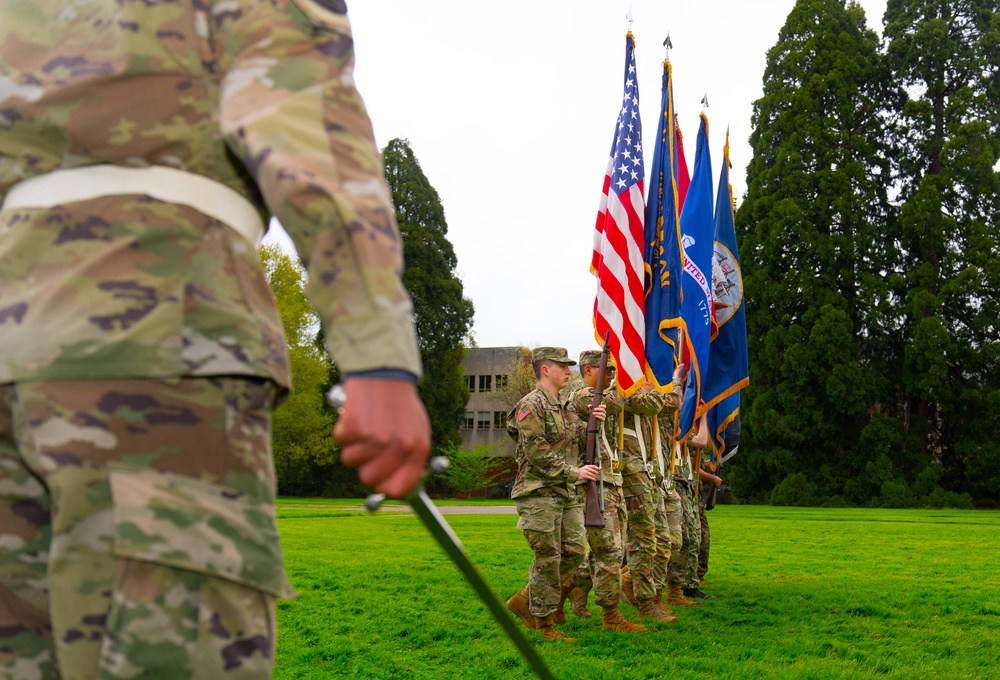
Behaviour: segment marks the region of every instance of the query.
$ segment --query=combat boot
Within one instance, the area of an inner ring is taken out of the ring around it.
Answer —
[[[668,588],[668,592],[665,600],[666,604],[681,606],[701,606],[701,603],[693,601],[687,598],[682,591],[680,584],[669,584]]]
[[[603,617],[602,628],[608,630],[616,632],[633,633],[646,632],[645,626],[635,623],[629,621],[620,613],[617,605],[603,607]]]
[[[580,618],[591,618],[592,615],[588,607],[588,596],[589,590],[585,590],[575,586],[570,592],[569,597],[572,610],[575,615]]]
[[[635,597],[632,577],[630,572],[627,567],[622,569],[622,593],[628,603],[635,607],[639,606],[638,602]]]
[[[531,629],[539,630],[537,620],[535,616],[531,614],[529,606],[528,586],[525,586],[522,590],[507,600],[507,608],[521,619],[525,626]]]
[[[554,613],[554,623],[560,625],[566,623],[565,608],[565,603],[575,585],[571,579],[567,579],[561,586],[559,604],[557,609]]]
[[[667,616],[676,621],[677,619],[673,611],[667,608],[663,604],[663,590],[662,587],[657,590],[654,598],[654,602],[657,608]]]
[[[639,620],[649,619],[665,623],[672,623],[677,621],[676,617],[667,614],[666,611],[659,608],[652,598],[639,602],[638,615]]]
[[[554,616],[551,614],[545,617],[535,617],[538,624],[538,629],[542,634],[544,641],[562,641],[566,643],[575,643],[577,639],[567,637],[553,627],[554,620]]]
[[[690,599],[715,599],[715,596],[707,594],[703,592],[698,588],[691,588],[685,589],[683,591],[684,596]]]

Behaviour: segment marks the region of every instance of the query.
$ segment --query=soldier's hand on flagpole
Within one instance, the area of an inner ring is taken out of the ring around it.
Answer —
[[[683,363],[678,363],[675,368],[673,375],[673,382],[683,384],[686,379],[688,371],[688,367]]]
[[[361,482],[390,497],[402,498],[414,487],[424,470],[430,450],[430,424],[426,411],[418,396],[416,386],[409,381],[356,377],[347,379],[344,384],[346,398],[333,432],[334,439],[342,446],[341,457],[344,464],[358,468]]]

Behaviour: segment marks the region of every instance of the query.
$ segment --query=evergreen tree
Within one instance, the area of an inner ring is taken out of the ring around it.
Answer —
[[[905,262],[896,281],[902,312],[904,345],[899,362],[901,380],[900,415],[910,435],[903,462],[912,481],[929,466],[942,470],[925,473],[955,491],[970,491],[982,501],[1000,502],[1000,247],[1000,177],[996,165],[1000,152],[1000,6],[995,0],[889,0],[885,16],[886,57],[899,93],[892,101],[893,129],[900,208],[898,231]]]
[[[461,363],[465,355],[463,344],[472,324],[474,309],[471,301],[463,296],[463,285],[454,272],[458,260],[447,237],[447,224],[439,196],[423,172],[407,140],[392,139],[383,151],[386,179],[390,187],[403,242],[404,263],[403,282],[414,302],[418,342],[421,352],[425,376],[418,388],[430,416],[434,447],[458,446],[461,442],[459,426],[468,398],[468,389]]]
[[[754,153],[747,172],[748,191],[736,215],[745,287],[751,378],[743,399],[744,446],[732,465],[731,478],[735,495],[744,500],[769,500],[771,491],[790,475],[816,483],[829,494],[856,494],[867,490],[851,487],[850,480],[863,475],[868,452],[859,446],[871,409],[890,390],[883,370],[889,351],[891,299],[882,272],[893,268],[893,247],[886,245],[880,232],[889,212],[886,190],[889,169],[882,145],[884,118],[879,114],[884,86],[876,34],[866,28],[863,9],[842,0],[797,0],[768,56],[762,98],[755,102],[751,140]]]

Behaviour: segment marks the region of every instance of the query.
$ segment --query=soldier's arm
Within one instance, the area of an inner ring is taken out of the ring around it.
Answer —
[[[532,402],[520,405],[516,417],[517,425],[523,444],[523,453],[538,474],[551,479],[564,479],[570,482],[577,481],[580,477],[579,468],[569,465],[566,459],[566,452],[561,448],[554,450],[552,444],[548,442],[545,436],[545,420],[544,409],[538,403]],[[576,445],[576,441],[566,441],[562,446],[567,447]]]
[[[572,409],[581,419],[585,420],[589,418],[590,408],[594,394],[592,389],[588,386],[577,388],[570,396],[569,401]]]
[[[635,394],[625,399],[625,407],[628,412],[649,416],[658,414],[663,406],[663,396],[655,391],[647,392],[640,391]]]
[[[410,299],[401,282],[402,254],[400,236],[369,119],[352,79],[354,53],[348,17],[324,8],[314,0],[293,0],[281,3],[235,0],[212,5],[213,53],[221,80],[219,124],[228,146],[250,171],[267,205],[289,234],[308,272],[307,295],[323,323],[327,347],[346,378],[347,400],[334,431],[345,464],[359,466],[360,480],[391,496],[404,496],[419,478],[430,449],[430,426],[414,385],[421,373]]]
[[[309,273],[306,293],[321,318],[329,351],[344,374],[388,369],[420,376],[421,367],[412,318],[412,303],[401,282],[402,248],[391,199],[368,115],[352,80],[354,52],[348,18],[309,0],[278,3],[237,0],[215,11],[214,40],[221,78],[220,125],[229,146],[252,173],[269,208],[289,234]]]

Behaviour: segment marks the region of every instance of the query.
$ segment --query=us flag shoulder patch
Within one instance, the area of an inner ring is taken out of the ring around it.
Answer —
[[[530,412],[529,407],[526,406],[518,413],[516,417],[519,422],[523,420]]]

